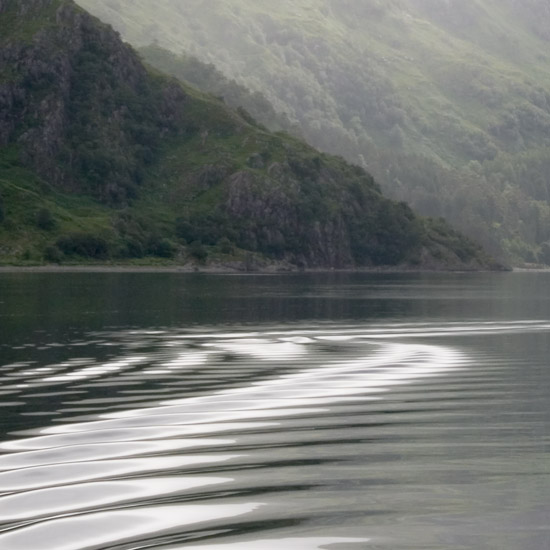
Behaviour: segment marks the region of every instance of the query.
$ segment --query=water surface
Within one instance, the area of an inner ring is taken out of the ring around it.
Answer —
[[[550,544],[549,388],[550,273],[466,274],[365,274],[219,275],[163,273],[1,273],[0,286],[0,548],[7,550],[162,549],[248,550],[295,549],[507,549],[548,550]]]

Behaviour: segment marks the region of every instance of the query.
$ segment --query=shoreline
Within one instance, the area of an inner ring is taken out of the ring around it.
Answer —
[[[268,266],[257,267],[247,270],[240,265],[213,264],[200,266],[195,264],[150,266],[144,265],[58,265],[53,264],[49,265],[29,265],[25,266],[11,265],[0,265],[0,274],[5,273],[162,273],[240,275],[275,275],[317,273],[321,274],[326,273],[396,273],[499,273],[522,272],[550,272],[550,268],[517,268],[492,270],[486,269],[435,268],[406,266],[387,266],[352,268],[300,268],[293,266],[276,264]]]

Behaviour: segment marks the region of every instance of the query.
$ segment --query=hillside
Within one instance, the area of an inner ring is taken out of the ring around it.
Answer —
[[[179,55],[183,51],[215,66],[227,76],[267,98],[278,112],[285,115],[310,144],[369,168],[388,195],[406,201],[426,215],[443,216],[499,254],[515,262],[530,261],[550,262],[550,69],[548,49],[550,37],[550,9],[546,0],[456,0],[443,2],[436,0],[305,0],[270,2],[266,0],[198,0],[149,2],[145,0],[80,0],[81,4],[115,26],[130,43],[144,47],[153,41]],[[272,115],[260,121],[270,125]]]
[[[406,205],[383,198],[377,184],[362,168],[348,164],[341,158],[322,154],[293,137],[268,132],[243,111],[232,111],[220,100],[193,90],[177,81],[145,68],[136,53],[113,31],[68,0],[0,0],[0,261],[21,263],[102,261],[193,262],[204,264],[213,260],[248,269],[271,262],[297,267],[342,268],[385,265],[424,268],[485,268],[491,263],[481,250],[440,221],[418,218]]]

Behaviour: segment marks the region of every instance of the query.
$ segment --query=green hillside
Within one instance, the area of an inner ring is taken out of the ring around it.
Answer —
[[[265,0],[198,0],[149,2],[145,0],[80,0],[81,4],[115,26],[130,43],[143,47],[153,41],[178,54],[183,51],[215,66],[228,77],[266,97],[278,112],[285,115],[310,144],[368,168],[391,196],[405,200],[427,215],[444,216],[456,226],[483,241],[491,250],[517,262],[550,262],[550,210],[549,205],[550,165],[550,9],[546,0],[452,0],[304,0],[272,2]],[[260,121],[268,125],[275,119],[271,114]]]
[[[109,27],[99,22],[69,0],[1,0],[0,5],[0,263],[101,262],[193,264],[219,263],[245,270],[275,262],[280,267],[337,268],[387,266],[451,269],[489,268],[490,260],[479,248],[438,220],[418,219],[407,205],[385,199],[370,174],[340,158],[324,154],[285,134],[274,134],[257,124],[245,111],[231,111],[223,102],[145,67],[136,53]]]

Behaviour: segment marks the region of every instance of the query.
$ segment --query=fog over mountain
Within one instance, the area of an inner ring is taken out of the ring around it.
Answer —
[[[213,64],[221,73],[269,101],[281,117],[255,115],[266,125],[300,133],[313,145],[367,167],[391,196],[406,200],[423,214],[446,217],[456,226],[481,240],[490,250],[513,262],[550,262],[550,43],[550,5],[544,0],[282,0],[275,2],[264,0],[78,0],[81,5],[114,26],[132,45],[147,46],[153,42],[172,52]],[[242,105],[253,113],[254,102]]]

